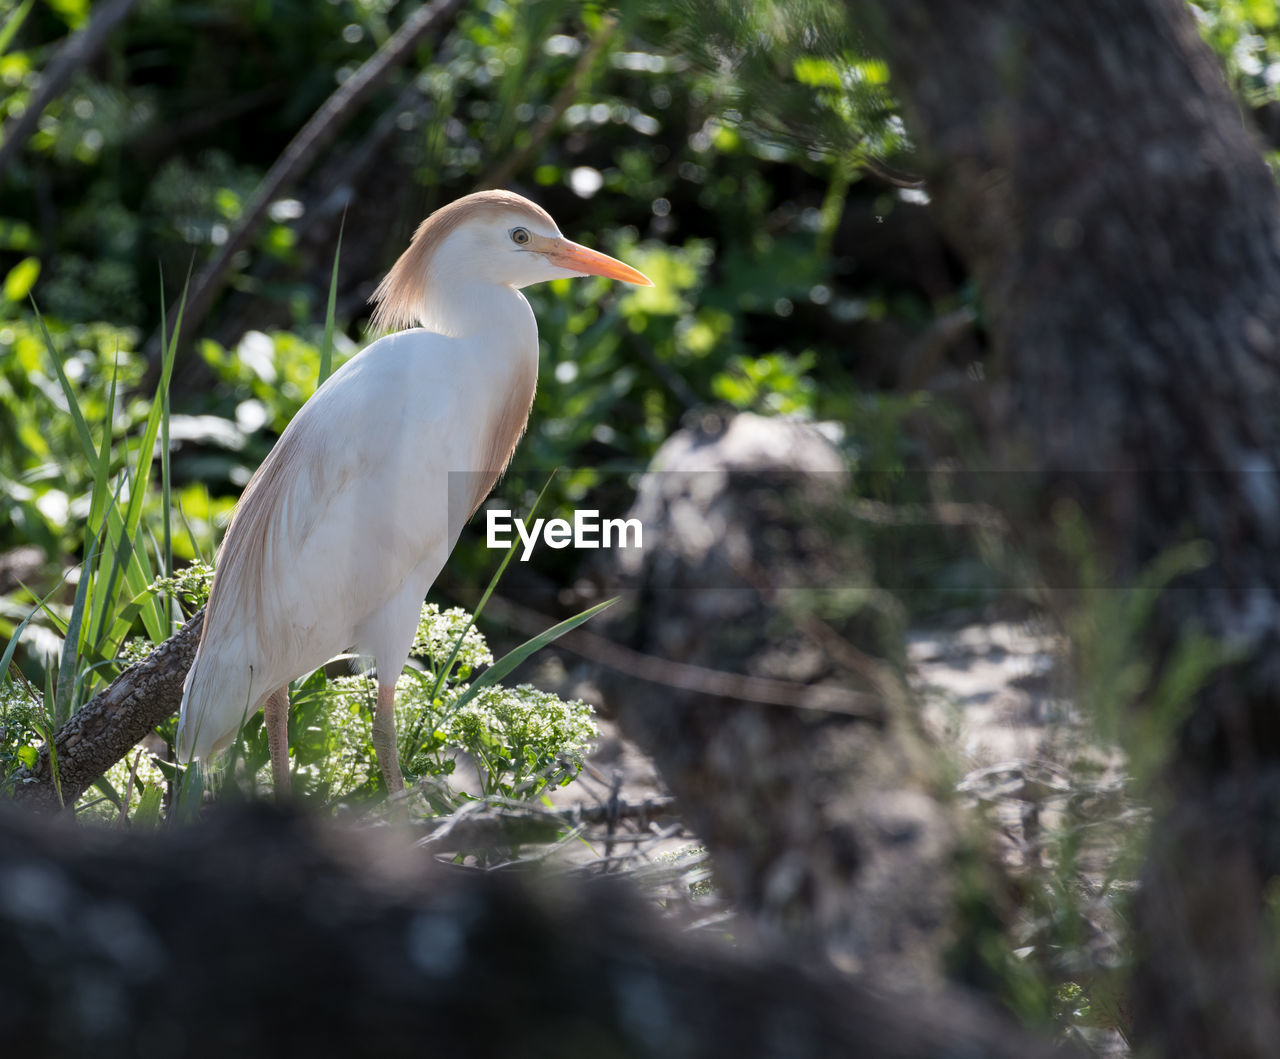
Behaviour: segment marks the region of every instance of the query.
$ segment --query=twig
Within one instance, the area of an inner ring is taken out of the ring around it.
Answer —
[[[623,779],[621,769],[615,769],[613,775],[610,787],[610,797],[604,808],[606,812],[606,835],[604,861],[606,865],[612,859],[617,833],[618,824],[621,818],[621,810],[623,803],[620,795]]]
[[[973,308],[963,306],[934,319],[924,333],[904,355],[901,386],[903,390],[915,390],[923,387],[928,383],[946,352],[976,326],[977,318]]]
[[[126,786],[122,798],[122,802],[117,820],[117,826],[124,827],[128,822],[128,809],[140,762],[145,751],[140,747],[135,754]]]
[[[469,802],[447,817],[423,820],[420,825],[428,831],[416,844],[422,847],[438,845],[449,839],[449,849],[483,847],[510,836],[513,831],[552,832],[567,827],[574,828],[604,824],[612,830],[611,842],[623,841],[623,837],[616,834],[617,823],[624,820],[644,821],[676,812],[675,799],[667,797],[648,799],[638,803],[612,798],[609,803],[565,809],[545,809],[530,803],[497,800]]]
[[[659,358],[648,343],[642,340],[628,329],[624,329],[628,344],[654,372],[675,398],[688,412],[704,404],[682,376]]]
[[[578,95],[597,58],[611,37],[617,25],[617,16],[608,15],[601,19],[600,27],[581,54],[571,74],[551,103],[545,116],[534,125],[527,140],[520,149],[511,152],[482,178],[476,187],[481,190],[503,187],[527,162],[549,135],[564,112]]]
[[[23,112],[15,119],[6,124],[0,135],[0,175],[27,141],[46,107],[63,92],[76,72],[91,60],[114,28],[127,16],[136,0],[109,0],[97,9],[87,25],[67,39],[49,62]]]
[[[839,687],[806,685],[784,680],[733,673],[647,655],[578,627],[558,639],[557,644],[583,657],[624,674],[657,684],[711,696],[748,701],[764,704],[842,714],[876,720],[883,717],[883,705],[877,697]],[[536,612],[495,595],[489,602],[489,612],[527,633],[544,631],[553,622]]]
[[[270,204],[299,179],[315,158],[397,66],[402,65],[426,35],[445,26],[462,5],[463,0],[440,0],[416,9],[382,47],[337,88],[295,136],[264,177],[245,206],[238,226],[200,272],[185,303],[184,320],[191,334],[197,330],[210,309],[236,254],[247,247],[266,217]],[[176,304],[169,314],[167,331],[172,335],[179,308]],[[155,346],[159,340],[154,336],[150,345]]]

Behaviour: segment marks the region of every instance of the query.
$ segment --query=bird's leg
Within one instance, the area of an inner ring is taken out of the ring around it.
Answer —
[[[395,695],[395,685],[378,682],[377,703],[372,729],[372,740],[389,795],[403,792],[405,788],[399,763],[394,711]]]
[[[289,690],[286,684],[269,695],[264,706],[264,722],[267,729],[269,751],[272,767],[274,793],[277,800],[282,801],[289,799],[291,791],[288,739]]]

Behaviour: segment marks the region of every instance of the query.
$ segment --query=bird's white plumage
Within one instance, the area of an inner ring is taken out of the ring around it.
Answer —
[[[469,196],[432,215],[379,289],[381,318],[396,323],[415,320],[424,325],[377,340],[334,373],[295,417],[249,485],[224,541],[199,648],[185,685],[177,744],[179,761],[204,758],[224,747],[267,696],[351,647],[371,656],[392,683],[407,659],[421,603],[452,548],[464,523],[501,473],[526,422],[536,383],[538,351],[536,322],[519,286],[592,270],[646,283],[634,270],[564,240],[545,211],[507,192]]]

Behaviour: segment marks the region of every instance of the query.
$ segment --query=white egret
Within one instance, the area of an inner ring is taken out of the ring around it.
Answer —
[[[535,315],[519,289],[537,282],[593,274],[649,286],[647,277],[624,263],[566,240],[547,211],[515,193],[487,190],[455,201],[430,215],[373,294],[375,327],[410,328],[377,340],[336,371],[296,415],[245,489],[220,551],[199,647],[185,684],[176,742],[180,762],[206,758],[228,746],[245,719],[263,707],[277,795],[289,790],[288,734],[289,682],[350,648],[373,657],[379,682],[372,740],[389,792],[405,789],[398,759],[394,714],[394,685],[410,653],[421,604],[467,521],[504,470],[526,425],[537,381],[538,343]]]

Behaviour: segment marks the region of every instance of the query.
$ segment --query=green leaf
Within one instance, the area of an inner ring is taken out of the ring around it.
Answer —
[[[33,287],[41,269],[41,264],[38,258],[31,256],[23,259],[10,269],[4,280],[2,292],[5,300],[9,302],[17,302],[25,299]]]
[[[55,11],[72,30],[79,29],[89,17],[90,0],[47,0],[49,7]]]
[[[28,294],[39,325],[44,342],[64,393],[67,398],[70,412],[85,456],[91,467],[96,470],[97,452],[92,440],[87,424],[72,386],[43,319],[33,298]]]
[[[45,597],[39,599],[36,605],[27,616],[19,624],[12,635],[3,655],[0,659],[0,680],[7,679],[7,675],[23,631],[35,616],[47,607],[48,601],[54,597],[61,589],[65,578],[65,574]]]
[[[619,597],[614,597],[590,608],[546,630],[517,647],[497,661],[475,680],[453,705],[455,712],[483,690],[496,684],[532,654],[616,603]]]
[[[152,830],[159,824],[162,801],[162,790],[158,785],[144,784],[139,803],[131,819],[132,826],[136,829]]]
[[[1250,20],[1260,29],[1269,29],[1276,25],[1280,15],[1276,8],[1274,0],[1246,0],[1245,6]]]
[[[802,56],[793,61],[793,74],[800,83],[813,87],[839,88],[841,84],[840,69],[830,60],[814,56]]]
[[[90,554],[86,556],[81,572],[67,629],[58,670],[58,680],[54,705],[54,726],[59,727],[70,717],[74,703],[76,664],[79,657],[80,634],[86,603],[86,596],[91,580],[91,566],[94,556]]]
[[[120,794],[107,777],[103,776],[94,781],[93,786],[97,790],[118,809],[123,808],[123,800]]]
[[[21,27],[33,5],[34,0],[25,0],[22,4],[13,12],[0,30],[0,56],[5,53],[13,38]]]

